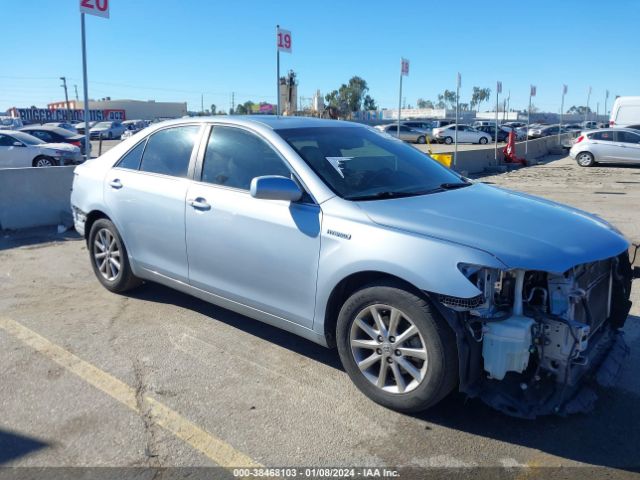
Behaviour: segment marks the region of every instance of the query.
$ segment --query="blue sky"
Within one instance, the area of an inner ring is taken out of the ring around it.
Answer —
[[[90,98],[101,97],[187,101],[190,109],[199,110],[201,92],[205,103],[228,111],[233,90],[238,104],[247,100],[275,102],[275,24],[293,31],[293,53],[281,55],[281,72],[293,68],[298,74],[300,96],[311,97],[318,88],[324,94],[358,74],[368,82],[371,94],[382,107],[397,107],[400,56],[411,60],[410,76],[404,80],[403,93],[407,103],[415,105],[417,98],[435,99],[444,89],[455,89],[456,71],[462,74],[461,102],[469,101],[472,86],[495,88],[496,80],[502,80],[504,93],[511,92],[511,107],[524,108],[528,102],[529,84],[537,85],[536,107],[558,112],[563,82],[569,86],[565,106],[586,104],[588,86],[594,87],[590,104],[594,110],[598,101],[602,112],[606,88],[614,95],[637,95],[640,75],[638,28],[640,17],[640,0],[589,1],[555,0],[485,2],[468,0],[403,2],[334,0],[315,1],[239,0],[111,0],[111,19],[87,17]],[[13,106],[44,106],[51,101],[64,99],[58,76],[67,76],[72,99],[76,83],[82,99],[79,0],[0,0],[4,44],[5,60],[0,71],[0,111]]]

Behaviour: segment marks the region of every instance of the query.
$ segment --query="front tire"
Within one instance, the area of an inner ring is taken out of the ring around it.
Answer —
[[[583,167],[589,167],[595,165],[595,159],[593,155],[589,152],[580,152],[576,157],[577,164]]]
[[[91,227],[88,244],[93,271],[100,282],[105,288],[114,293],[121,293],[134,288],[141,284],[141,280],[134,276],[129,263],[128,254],[121,238],[114,224],[110,220],[102,218],[96,221]]]
[[[336,336],[338,349],[343,366],[356,386],[373,401],[391,409],[403,412],[415,412],[424,410],[434,405],[452,391],[457,384],[458,370],[457,354],[454,334],[439,313],[431,305],[428,300],[407,290],[399,282],[384,282],[367,286],[356,292],[345,302],[339,314]]]
[[[419,136],[417,139],[417,143],[420,144],[424,144],[426,143],[426,139],[425,136]]]
[[[45,156],[40,156],[36,158],[35,158],[32,164],[34,168],[35,167],[49,167],[56,166],[57,164],[53,158]]]

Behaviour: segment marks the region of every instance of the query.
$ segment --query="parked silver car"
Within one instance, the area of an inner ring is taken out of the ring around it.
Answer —
[[[47,143],[40,139],[21,131],[5,130],[0,130],[0,168],[17,168],[62,166],[79,164],[84,160],[79,147],[66,143]]]
[[[400,411],[419,411],[434,405],[454,389],[479,398],[506,413],[523,417],[580,411],[592,404],[593,392],[582,388],[589,379],[612,385],[628,351],[620,331],[627,317],[632,274],[627,250],[629,243],[613,226],[593,215],[534,197],[467,180],[399,140],[355,123],[296,117],[244,116],[240,117],[196,117],[157,124],[76,168],[71,198],[75,227],[86,238],[92,267],[100,283],[112,292],[126,292],[145,280],[160,283],[337,349],[346,371],[360,390],[378,403]]]
[[[458,143],[473,143],[486,144],[491,141],[491,136],[487,133],[479,131],[468,125],[460,124],[457,127],[457,139]],[[456,136],[456,124],[451,124],[444,127],[436,128],[433,131],[433,136],[434,140],[447,144],[451,144],[454,143]]]
[[[580,136],[576,139],[570,150],[570,154],[571,158],[575,159],[579,165],[585,167],[592,166],[598,163],[640,163],[640,131],[632,129],[620,128],[611,129],[611,128],[582,132]]]
[[[398,127],[397,122],[393,124],[376,126],[375,128],[385,133],[394,137],[397,137],[406,142],[422,144],[425,144],[429,133],[423,130],[412,128],[402,124],[399,127],[399,137],[398,134]]]
[[[121,122],[117,121],[102,121],[104,122],[99,122],[90,128],[90,139],[97,139],[101,138],[106,139],[119,139],[126,129]]]

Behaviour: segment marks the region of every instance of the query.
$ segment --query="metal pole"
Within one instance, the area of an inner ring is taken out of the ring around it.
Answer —
[[[84,106],[85,136],[85,156],[88,160],[90,157],[90,139],[89,116],[89,98],[88,91],[87,68],[86,45],[85,18],[85,14],[81,12],[81,26],[82,48],[83,70]]]
[[[454,141],[455,145],[454,150],[454,170],[457,166],[457,162],[458,142],[458,134],[459,112],[459,94],[460,86],[458,81],[456,92],[456,116],[454,130]]]
[[[585,123],[588,119],[588,114],[589,106],[591,91],[591,87],[590,87],[588,92],[587,103],[585,110]]]
[[[527,127],[525,145],[525,161],[527,160],[528,150],[528,134],[530,122],[531,104],[531,93],[530,91],[529,103],[527,119]]]
[[[495,123],[495,133],[494,146],[495,144],[494,159],[497,165],[498,163],[498,146],[497,148],[498,140],[498,117],[499,99],[499,95],[497,87],[496,89],[496,102]]]
[[[281,113],[280,98],[280,56],[279,52],[280,52],[277,42],[277,106],[276,114],[278,117]],[[278,35],[279,27],[277,24],[276,29],[276,35]],[[278,37],[276,37],[278,42],[279,41]]]
[[[560,116],[560,121],[558,133],[558,144],[560,144],[561,131],[563,119],[564,102],[565,94],[564,87],[563,85],[563,90],[561,103]]]
[[[607,103],[609,95],[609,91],[607,89],[605,94],[604,111],[604,115],[606,118],[607,114]],[[607,124],[609,123],[607,120]]]
[[[69,107],[68,94],[66,81],[66,77],[62,76],[64,77],[60,77],[60,78],[63,82],[62,86],[64,90],[65,94],[65,109],[66,107],[65,116],[65,120],[69,122]]]
[[[397,137],[400,138],[400,127],[401,115],[402,93],[402,66],[401,69],[400,75],[399,94],[398,112],[397,127]]]

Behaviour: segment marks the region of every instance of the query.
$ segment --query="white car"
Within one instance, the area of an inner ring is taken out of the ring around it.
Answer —
[[[39,139],[26,133],[22,132],[7,130],[0,130],[0,168],[14,168],[37,167],[59,166],[81,164],[84,159],[80,152],[80,148],[76,146],[64,143],[46,143]]]
[[[489,134],[477,130],[468,125],[459,124],[457,127],[457,139],[458,143],[473,143],[486,144],[491,141],[491,137]],[[433,129],[433,137],[436,141],[448,144],[454,143],[456,134],[455,130],[456,124],[452,124],[444,127]]]

